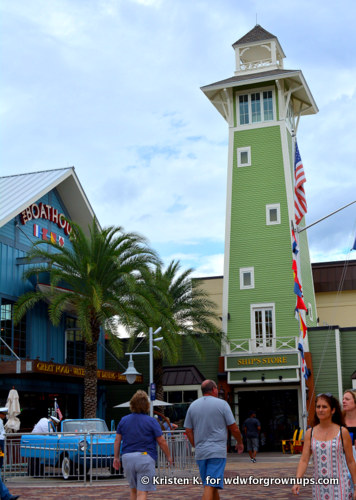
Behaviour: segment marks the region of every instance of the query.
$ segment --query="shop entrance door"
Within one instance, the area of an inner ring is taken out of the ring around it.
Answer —
[[[260,451],[281,451],[281,439],[291,439],[294,429],[299,427],[298,410],[298,393],[297,389],[289,389],[291,390],[249,391],[244,391],[238,392],[240,427],[243,432],[243,422],[248,418],[250,410],[254,410],[258,419],[261,423],[260,446]]]

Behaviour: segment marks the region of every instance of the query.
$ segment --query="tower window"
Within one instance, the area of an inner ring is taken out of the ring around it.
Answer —
[[[254,282],[254,269],[255,268],[252,267],[248,268],[241,268],[240,271],[240,289],[252,289],[255,287]]]
[[[281,223],[280,218],[280,204],[272,204],[266,206],[266,225],[276,225]]]
[[[275,329],[275,315],[274,304],[251,304],[251,324],[252,336],[255,340],[255,345],[256,349],[270,349],[274,347]]]
[[[251,148],[249,147],[245,147],[243,148],[238,148],[237,151],[237,163],[238,167],[252,166],[251,165]]]
[[[239,118],[239,124],[242,125],[271,121],[274,119],[274,113],[273,90],[267,90],[260,92],[255,92],[247,94],[239,95],[239,104],[238,108]]]

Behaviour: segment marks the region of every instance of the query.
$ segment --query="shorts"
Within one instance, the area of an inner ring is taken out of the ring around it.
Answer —
[[[140,452],[134,452],[130,453],[125,453],[122,457],[122,462],[125,474],[131,489],[135,489],[139,491],[155,491],[157,487],[153,483],[153,479],[155,475],[155,461],[149,454]]]
[[[226,458],[208,458],[210,459],[197,460],[198,465],[201,478],[204,486],[211,486],[219,489],[223,489],[224,479],[224,472],[226,464]]]
[[[247,436],[247,451],[258,451],[259,447],[259,441],[258,437],[256,438],[248,438]]]

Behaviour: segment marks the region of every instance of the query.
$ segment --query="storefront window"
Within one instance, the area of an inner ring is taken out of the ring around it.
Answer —
[[[66,363],[75,365],[84,366],[85,356],[85,343],[82,332],[77,326],[77,320],[73,318],[67,317],[66,320]]]
[[[2,298],[1,301],[1,337],[18,357],[22,358],[26,357],[26,316],[24,316],[20,322],[15,326],[13,322],[13,313],[14,301]],[[0,344],[0,355],[5,356],[13,356],[13,355],[9,348],[2,342]]]

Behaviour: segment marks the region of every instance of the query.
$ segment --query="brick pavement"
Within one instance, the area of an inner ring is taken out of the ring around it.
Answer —
[[[114,500],[129,499],[129,489],[127,483],[124,479],[99,481],[93,482],[92,486],[80,483],[61,480],[48,480],[42,481],[28,478],[7,483],[12,495],[21,495],[21,499],[36,500],[83,500],[87,499]],[[238,475],[243,478],[266,478],[270,477],[279,478],[294,477],[299,456],[283,455],[279,453],[260,453],[256,464],[251,463],[246,453],[241,456],[230,454],[228,458],[225,477],[234,479]],[[291,494],[291,485],[273,485],[266,487],[262,485],[231,485],[225,485],[224,490],[220,492],[221,500],[239,499],[244,500],[251,500],[271,497],[275,500],[291,500],[296,498]],[[202,485],[194,485],[191,480],[189,485],[157,485],[157,491],[149,494],[149,500],[159,500],[163,499],[176,500],[186,499],[193,500],[201,499],[203,489]],[[303,487],[298,500],[312,499],[311,487]]]

